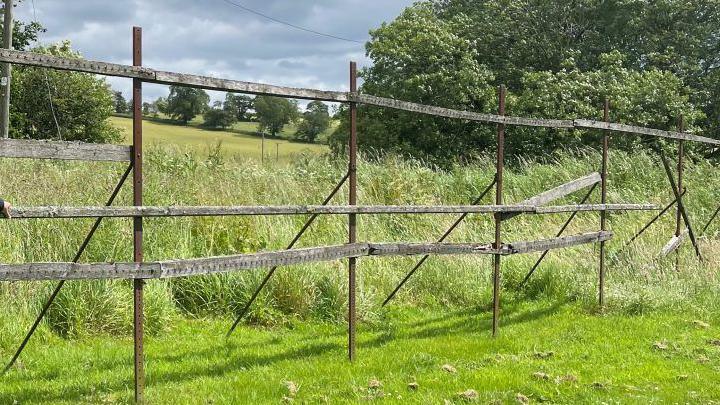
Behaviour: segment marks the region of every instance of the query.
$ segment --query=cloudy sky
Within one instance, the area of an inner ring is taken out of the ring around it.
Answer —
[[[31,0],[24,0],[16,9],[16,18],[25,21],[33,20],[33,11],[38,19],[48,30],[41,35],[40,42],[44,44],[67,39],[88,59],[131,64],[131,28],[135,25],[143,27],[143,64],[151,68],[291,86],[339,90],[348,90],[348,62],[355,59],[362,67],[370,62],[364,57],[364,44],[320,36],[282,25],[246,11],[236,5],[244,6],[271,17],[314,30],[355,41],[367,40],[369,30],[377,27],[384,21],[391,21],[414,0]],[[144,98],[148,101],[167,94],[167,86],[145,85]],[[129,96],[131,83],[128,79],[109,78],[111,85]],[[215,100],[224,96],[216,93],[211,95]]]

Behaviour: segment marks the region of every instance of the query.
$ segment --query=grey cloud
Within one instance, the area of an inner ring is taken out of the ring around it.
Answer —
[[[153,68],[286,85],[330,89],[347,89],[348,60],[357,60],[361,65],[369,63],[364,54],[364,45],[317,36],[266,20],[230,5],[221,0],[34,0],[38,19],[49,29],[40,39],[45,43],[68,39],[87,58],[128,64],[131,59],[131,26],[143,26],[143,44],[144,64]],[[390,21],[414,0],[231,0],[288,22],[344,37],[362,40],[368,39],[368,31],[377,27],[384,21]],[[165,86],[149,85],[144,88],[144,99],[149,100],[168,93]],[[18,19],[32,20],[32,0],[26,0],[17,8]],[[110,77],[107,81],[115,88],[129,95],[130,81]],[[212,94],[214,100],[222,94]]]

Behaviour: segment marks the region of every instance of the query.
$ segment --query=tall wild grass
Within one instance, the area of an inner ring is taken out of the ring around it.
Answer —
[[[224,158],[215,150],[206,155],[157,147],[146,151],[145,205],[235,205],[318,204],[345,172],[345,161],[315,155],[299,157],[289,164],[261,163],[252,160]],[[637,314],[660,309],[681,310],[689,305],[715,312],[718,308],[719,220],[699,239],[707,262],[699,264],[687,243],[679,250],[680,272],[674,271],[675,256],[659,259],[659,251],[674,233],[674,211],[670,212],[633,245],[622,252],[618,248],[656,213],[652,212],[611,214],[610,223],[616,237],[608,244],[607,310]],[[305,216],[145,219],[145,258],[151,260],[232,254],[284,248],[305,221]],[[359,200],[361,204],[468,204],[493,178],[494,164],[491,158],[482,158],[443,172],[417,161],[388,157],[380,159],[361,159],[359,166]],[[103,205],[124,168],[121,164],[1,160],[0,195],[19,206],[58,205]],[[293,318],[343,321],[347,301],[346,262],[339,261],[281,268],[253,307],[249,323],[281,323]],[[177,317],[233,317],[242,307],[268,269],[148,282],[146,296],[147,329],[152,333],[162,332]],[[593,310],[597,292],[598,246],[589,245],[551,252],[524,290],[515,288],[537,258],[537,254],[512,256],[502,261],[503,304],[529,299],[574,300]],[[128,281],[68,282],[48,314],[44,336],[80,336],[99,333],[126,334],[131,330],[132,292]],[[395,305],[486,309],[491,297],[491,257],[477,256],[431,257],[396,298]],[[0,263],[71,260],[93,220],[51,220],[0,221]],[[518,202],[549,188],[598,170],[599,156],[594,150],[557,155],[542,163],[517,162],[506,169],[505,202]],[[648,155],[613,152],[610,165],[609,201],[666,203],[673,198],[659,160]],[[358,218],[359,241],[428,241],[436,239],[455,220],[455,215],[372,215]],[[1,282],[0,293],[0,350],[17,341],[39,310],[55,282]],[[359,312],[366,321],[380,320],[380,303],[418,259],[412,258],[364,258],[359,261]],[[686,170],[686,204],[698,232],[719,202],[720,175],[708,162],[690,162]],[[83,257],[83,261],[129,261],[132,257],[132,228],[130,219],[105,220]],[[553,236],[568,214],[519,216],[503,224],[504,241],[528,240]],[[347,238],[346,216],[321,216],[302,239],[298,247],[343,243]],[[494,225],[490,215],[470,215],[449,241],[491,241]],[[599,229],[599,213],[581,213],[566,233],[588,232]],[[131,190],[128,183],[118,198],[117,205],[131,204]],[[584,191],[556,203],[578,203]],[[347,187],[333,201],[334,205],[346,203]],[[589,201],[599,201],[599,191]]]

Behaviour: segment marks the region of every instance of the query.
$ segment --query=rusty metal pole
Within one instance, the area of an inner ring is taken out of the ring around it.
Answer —
[[[349,178],[349,205],[357,205],[357,104],[351,101],[350,106],[350,124],[349,149],[349,164],[348,168]],[[350,361],[354,361],[355,357],[356,311],[356,258],[352,257],[348,259],[348,285],[349,289],[348,294],[348,355]],[[357,239],[356,226],[356,214],[349,214],[348,218],[349,224],[349,243],[355,243]],[[350,92],[357,92],[357,67],[356,62],[350,62]]]
[[[498,205],[503,205],[503,178],[504,156],[505,130],[505,123],[500,123],[497,127],[496,181],[496,199],[495,203]],[[493,337],[497,335],[500,305],[500,283],[501,255],[497,253],[493,255],[493,306],[492,333]],[[501,245],[501,227],[502,217],[501,213],[494,214],[495,226],[495,240],[493,245],[494,249],[500,249]],[[504,85],[499,86],[499,104],[498,115],[505,115],[505,107],[506,89]]]
[[[601,204],[607,204],[607,187],[608,165],[609,134],[606,130],[603,134],[602,145],[601,185]],[[601,241],[599,253],[599,306],[602,308],[605,302],[604,297],[605,268],[605,261],[606,245],[605,241]],[[607,211],[603,210],[600,213],[600,225],[601,231],[607,230]],[[610,102],[607,98],[604,103],[604,111],[603,118],[606,123],[610,121],[609,113],[610,107]]]
[[[683,188],[684,155],[684,141],[679,139],[678,144],[677,176],[677,182],[678,192],[682,194]],[[676,211],[676,225],[675,236],[679,238],[682,231],[682,216],[680,208],[680,204],[678,204]],[[680,272],[680,260],[679,249],[675,249],[675,264],[676,272]],[[685,128],[684,118],[681,114],[679,121],[679,132],[684,132]]]
[[[12,69],[12,64],[8,63],[2,63],[2,76],[0,79],[0,89],[2,89],[2,97],[0,100],[0,130],[2,134],[2,138],[9,138],[10,108],[11,83]],[[3,47],[5,49],[12,50],[13,18],[13,9],[14,5],[12,0],[4,0],[4,16]]]
[[[144,384],[145,380],[144,365],[144,355],[143,338],[144,332],[143,317],[143,294],[144,280],[136,279],[133,281],[134,297],[134,372],[135,402],[142,403],[144,398]],[[143,182],[142,159],[142,80],[133,78],[133,205],[138,206],[143,206]],[[134,260],[137,264],[143,261],[143,217],[134,217],[133,224]],[[133,27],[133,66],[142,66],[142,31],[140,27]]]

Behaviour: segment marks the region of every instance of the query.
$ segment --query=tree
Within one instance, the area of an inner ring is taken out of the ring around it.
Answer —
[[[222,108],[222,102],[216,101],[213,107],[206,110],[203,116],[204,120],[203,125],[204,127],[213,128],[220,128],[224,129],[232,125],[236,120],[236,116],[232,112]]]
[[[156,115],[159,113],[168,114],[168,106],[167,99],[163,97],[158,97],[153,103],[154,114]]]
[[[200,114],[206,110],[210,99],[208,94],[204,90],[193,88],[174,85],[170,85],[170,93],[167,99],[167,112],[172,118],[181,122],[185,125],[196,116]]]
[[[253,108],[253,98],[249,96],[239,94],[227,93],[224,104],[223,103],[223,108],[234,116],[236,121],[246,121],[248,118],[247,114],[249,110]]]
[[[90,74],[38,68],[18,65],[13,69],[13,79],[11,83],[11,137],[36,139],[59,138],[66,140],[92,142],[116,142],[122,139],[120,131],[108,123],[108,119],[114,110],[114,95],[105,80]],[[35,48],[33,52],[65,57],[80,58],[79,54],[71,50],[70,43],[66,41],[52,46]]]
[[[467,23],[466,19],[459,18],[449,21],[440,20],[426,3],[407,8],[392,24],[384,24],[378,29],[371,32],[371,40],[365,47],[374,64],[361,72],[364,82],[362,89],[363,93],[449,108],[482,112],[496,112],[496,96],[492,83],[494,76],[486,67],[480,64],[470,41],[454,34],[458,27]],[[447,162],[486,150],[494,144],[494,129],[475,123],[360,105],[358,129],[363,135],[358,141],[361,148],[397,153],[423,158],[436,163]],[[339,110],[340,124],[329,140],[334,151],[342,150],[347,143],[348,125],[347,107]]]
[[[601,55],[616,51],[620,52],[628,69],[641,71],[651,69],[672,72],[690,88],[690,101],[705,113],[706,135],[720,136],[720,115],[715,111],[720,103],[720,93],[711,89],[717,88],[720,76],[720,9],[717,0],[664,0],[652,1],[630,0],[580,0],[569,2],[534,0],[435,0],[431,2],[438,18],[445,20],[464,18],[469,22],[457,30],[457,34],[472,41],[479,62],[486,65],[495,72],[499,83],[507,84],[511,90],[519,90],[524,72],[559,71],[566,60],[573,58],[578,69],[585,71],[597,70],[602,66]]]
[[[313,101],[308,104],[305,112],[303,114],[303,118],[298,127],[295,136],[298,139],[309,142],[314,142],[318,135],[325,131],[330,126],[330,117],[328,107],[326,104],[320,101]]]
[[[13,20],[13,30],[12,45],[14,50],[27,50],[31,44],[36,41],[39,33],[47,31],[39,22],[33,21],[29,23],[17,20]],[[3,27],[4,23],[0,17],[0,42],[2,41],[3,35]],[[17,0],[14,2],[16,6],[23,1],[21,0]]]
[[[296,101],[283,98],[268,96],[257,96],[254,102],[254,106],[257,116],[259,124],[259,130],[272,136],[276,136],[283,128],[287,124],[295,120],[298,115],[298,109]]]
[[[679,117],[683,116],[689,124],[689,130],[696,129],[691,125],[704,119],[704,114],[690,102],[689,91],[674,73],[653,68],[643,71],[632,70],[624,66],[624,57],[619,51],[600,55],[600,66],[597,70],[584,71],[575,66],[572,60],[565,62],[565,68],[557,72],[527,72],[522,76],[522,89],[515,94],[509,107],[513,115],[562,119],[572,119],[580,117],[602,120],[601,106],[606,98],[611,100],[611,121],[676,131]],[[531,156],[539,151],[546,154],[560,149],[575,148],[585,145],[599,145],[599,135],[578,131],[532,128],[514,128],[512,137],[508,137],[508,154]],[[613,148],[631,151],[645,147],[658,148],[663,142],[655,138],[623,136],[613,138]],[[693,148],[692,143],[685,148]]]
[[[570,3],[539,0],[438,0],[431,2],[420,2],[406,9],[396,20],[373,31],[366,49],[374,64],[361,72],[364,81],[361,91],[365,93],[461,110],[489,113],[497,113],[497,88],[499,84],[508,84],[507,114],[547,118],[598,118],[605,96],[613,99],[613,113],[626,122],[674,130],[681,112],[690,127],[704,119],[708,109],[683,76],[695,66],[705,66],[706,62],[695,57],[696,52],[712,60],[720,60],[720,51],[711,55],[706,45],[711,42],[720,50],[720,35],[708,35],[719,11],[709,8],[707,0],[692,4],[678,0],[659,0],[648,7],[664,16],[650,17],[639,0],[580,0]],[[358,123],[360,147],[422,158],[446,167],[461,158],[493,152],[495,145],[494,127],[484,124],[427,116],[360,105]],[[579,131],[517,127],[506,140],[507,154],[533,159],[547,156],[557,149],[588,145],[597,146],[597,139]],[[688,28],[690,45],[680,45],[671,30],[651,27],[642,18],[704,25]],[[340,124],[329,140],[333,151],[342,150],[346,144],[348,129],[347,108],[341,108]],[[641,143],[639,138],[625,138],[613,144],[631,151],[639,147],[658,147],[656,143]],[[719,87],[708,80],[701,94],[720,94]],[[678,63],[662,64],[659,60],[672,61],[672,55],[678,56]],[[675,51],[662,49],[664,44],[677,44]],[[701,19],[688,10],[703,10]]]
[[[123,114],[128,112],[128,104],[121,91],[114,91],[114,107],[115,113]]]

